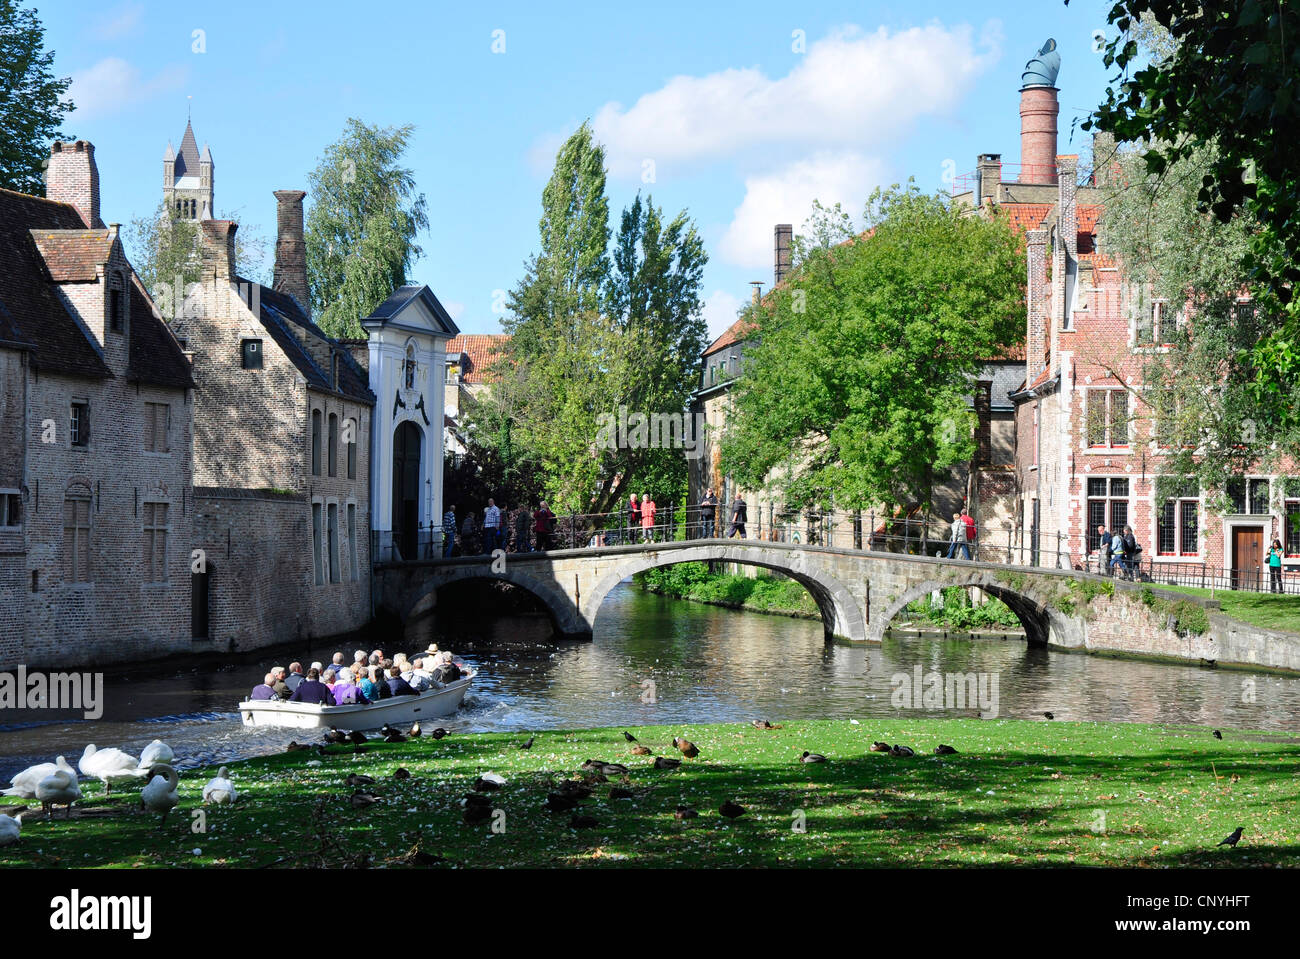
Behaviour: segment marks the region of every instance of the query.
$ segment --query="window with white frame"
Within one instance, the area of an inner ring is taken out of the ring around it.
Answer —
[[[1087,485],[1088,544],[1090,553],[1100,548],[1099,526],[1113,533],[1120,533],[1129,520],[1128,512],[1129,482],[1128,477],[1088,477]]]
[[[1157,527],[1156,532],[1157,554],[1161,556],[1199,556],[1200,503],[1195,481],[1180,482],[1176,487],[1169,489],[1169,494],[1157,512]]]
[[[1086,395],[1087,410],[1086,417],[1086,442],[1089,447],[1127,447],[1129,443],[1129,398],[1127,390],[1121,389],[1089,389]]]
[[[1238,478],[1227,481],[1226,491],[1231,504],[1230,509],[1233,514],[1244,515],[1265,515],[1269,513],[1270,481],[1266,478]]]

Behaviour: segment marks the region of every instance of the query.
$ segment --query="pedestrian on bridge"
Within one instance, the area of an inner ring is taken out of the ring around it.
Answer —
[[[636,494],[631,494],[629,499],[628,512],[628,528],[627,543],[634,543],[640,534],[641,524],[641,509]]]
[[[713,538],[715,534],[716,513],[718,501],[713,489],[709,488],[700,503],[701,538]]]
[[[443,558],[451,557],[454,549],[457,523],[454,504],[450,504],[444,514],[442,526],[443,530]]]
[[[545,502],[541,501],[538,508],[533,514],[535,522],[534,530],[537,546],[538,551],[546,551],[552,548],[556,517],[554,513],[549,510]]]
[[[484,546],[484,552],[490,552],[500,547],[501,509],[495,505],[494,499],[489,498],[487,506],[484,510],[483,532]]]
[[[727,538],[732,538],[738,533],[741,538],[747,538],[745,525],[747,521],[747,505],[738,491],[732,506],[732,512],[731,523],[728,531]]]
[[[641,501],[641,522],[644,542],[653,542],[655,538],[654,526],[657,507],[648,494],[642,494]]]
[[[529,539],[530,514],[526,504],[516,512],[515,520],[516,542],[516,552],[527,552],[531,551]]]
[[[956,550],[960,547],[967,561],[972,560],[967,540],[968,528],[961,513],[955,513],[953,516],[950,540],[950,547],[945,558],[956,558]]]

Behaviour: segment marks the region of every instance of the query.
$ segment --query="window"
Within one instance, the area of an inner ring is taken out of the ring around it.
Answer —
[[[145,403],[144,439],[146,452],[161,453],[169,453],[169,444],[170,408],[169,404],[153,403]]]
[[[336,504],[329,504],[327,511],[327,519],[329,582],[338,584],[341,580],[340,574],[339,547],[338,508]]]
[[[1128,507],[1129,481],[1127,477],[1100,478],[1092,477],[1087,480],[1088,547],[1090,552],[1100,549],[1100,540],[1097,530],[1100,525],[1113,533],[1121,531],[1128,522]]]
[[[109,291],[109,327],[112,332],[122,333],[125,327],[123,304],[122,274],[114,273],[113,287]]]
[[[339,384],[339,365],[340,359],[338,353],[331,353],[331,381],[332,387],[337,391]]]
[[[316,476],[321,476],[321,410],[313,410],[311,416],[311,473]]]
[[[168,505],[164,503],[153,503],[145,502],[143,506],[143,562],[145,581],[151,583],[163,583],[168,581],[167,556],[167,517]]]
[[[351,480],[356,479],[357,459],[357,437],[358,425],[356,419],[350,419],[348,423],[347,436],[347,478]]]
[[[1269,480],[1261,478],[1248,479],[1234,478],[1227,482],[1226,491],[1231,504],[1231,513],[1238,514],[1260,515],[1269,513]]]
[[[263,369],[263,362],[262,341],[258,339],[242,339],[241,346],[242,369]]]
[[[89,412],[89,404],[85,402],[73,402],[71,405],[70,426],[71,445],[75,447],[87,447],[90,435]]]
[[[1170,343],[1173,339],[1173,334],[1177,327],[1181,325],[1181,314],[1172,318],[1168,317],[1168,302],[1163,300],[1157,300],[1139,308],[1135,318],[1134,345],[1139,347],[1160,345]]]
[[[315,568],[315,583],[318,587],[324,583],[324,573],[322,547],[322,526],[321,505],[315,502],[312,506],[313,538],[313,556]]]
[[[1284,553],[1289,556],[1300,556],[1300,498],[1290,498],[1293,494],[1300,493],[1293,485],[1296,480],[1287,480],[1287,493],[1288,497],[1285,501],[1284,516]]]
[[[1129,442],[1128,393],[1122,389],[1094,389],[1087,392],[1087,414],[1086,419],[1087,445],[1091,447],[1127,447]]]
[[[1192,498],[1171,499],[1165,502],[1158,518],[1157,529],[1158,554],[1162,556],[1198,556],[1199,502]]]
[[[90,510],[91,500],[89,495],[69,495],[64,502],[64,572],[66,581],[74,583],[90,583]]]
[[[359,581],[359,563],[356,520],[356,504],[347,504],[347,531],[350,554],[350,579],[354,582]]]
[[[0,527],[16,527],[22,524],[22,501],[20,493],[2,493],[0,497]]]
[[[448,364],[446,371],[446,384],[458,384],[460,376],[460,366],[457,364]]]
[[[337,414],[331,412],[328,419],[328,445],[327,454],[328,476],[333,477],[337,476],[338,421]]]

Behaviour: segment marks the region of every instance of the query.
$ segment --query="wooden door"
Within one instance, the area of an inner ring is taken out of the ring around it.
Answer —
[[[1264,535],[1263,526],[1236,526],[1232,532],[1232,589],[1257,590],[1263,589],[1263,569]]]

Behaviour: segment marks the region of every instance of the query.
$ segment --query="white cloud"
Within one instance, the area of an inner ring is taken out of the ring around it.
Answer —
[[[119,5],[114,9],[101,17],[94,32],[96,39],[103,41],[117,39],[135,32],[144,12],[144,4],[139,2],[128,2]]]
[[[723,259],[736,265],[764,271],[757,277],[770,284],[773,264],[773,227],[779,223],[790,223],[798,233],[811,212],[814,198],[827,207],[839,201],[847,213],[857,219],[871,190],[881,182],[883,166],[878,162],[853,152],[824,151],[773,172],[746,177],[745,194],[718,246]]]
[[[72,119],[74,123],[114,113],[148,99],[162,92],[179,89],[188,75],[188,68],[168,67],[149,79],[143,78],[139,69],[122,58],[110,57],[99,61],[86,70],[73,72],[70,95],[76,106]]]
[[[676,76],[626,109],[617,102],[606,103],[592,119],[597,138],[607,146],[610,171],[617,176],[638,176],[644,159],[653,158],[662,172],[665,163],[734,156],[764,145],[796,154],[818,149],[883,148],[921,116],[946,114],[956,108],[977,76],[999,58],[1000,28],[995,21],[986,26],[977,42],[970,25],[947,28],[937,23],[893,33],[883,26],[870,33],[853,26],[839,28],[812,44],[786,76],[772,79],[756,68],[734,68],[702,76]]]
[[[742,300],[737,296],[718,288],[706,297],[702,312],[707,324],[710,342],[719,336],[736,321],[738,312],[742,305]]]

